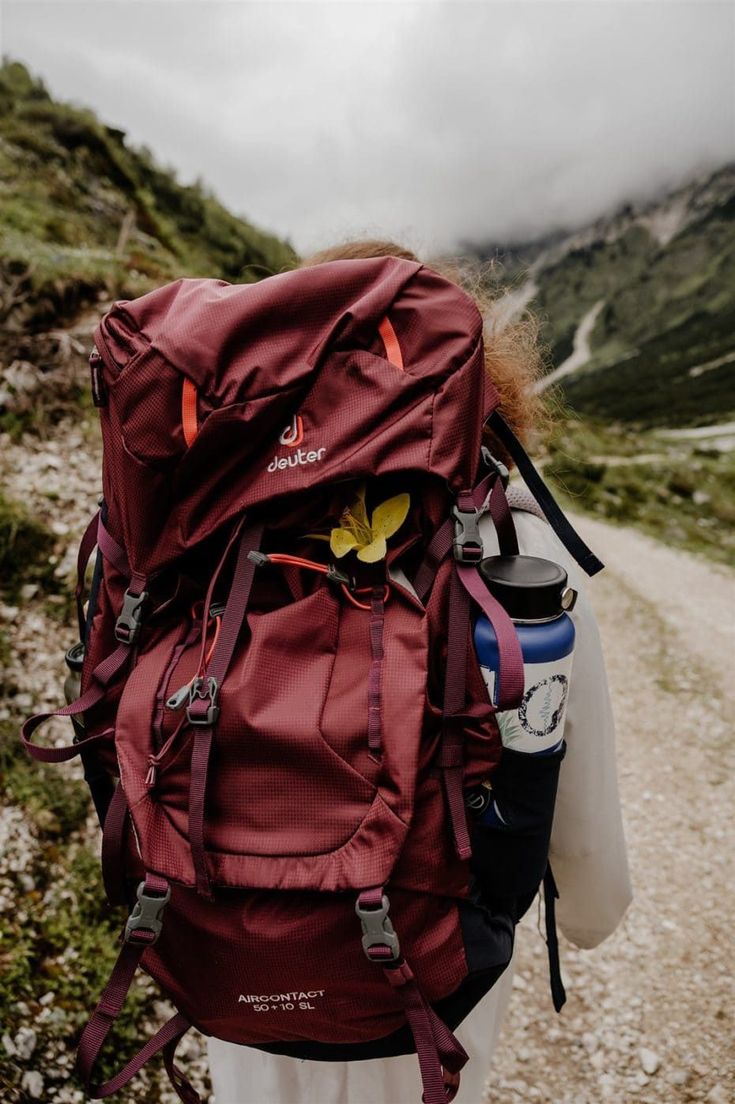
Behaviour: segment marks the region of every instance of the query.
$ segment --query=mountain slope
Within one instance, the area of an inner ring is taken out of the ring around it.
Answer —
[[[602,303],[589,338],[590,360],[562,382],[564,396],[576,411],[608,420],[634,423],[637,427],[699,425],[721,421],[735,410],[735,376],[731,355],[735,350],[735,165],[729,165],[647,206],[626,205],[614,214],[566,237],[494,248],[511,278],[525,270],[538,289],[529,306],[541,316],[554,367],[558,367],[571,354],[577,326],[597,302]]]
[[[528,305],[541,321],[542,335],[550,352],[547,384],[561,400],[545,459],[545,473],[566,505],[621,524],[633,524],[663,542],[729,563],[735,551],[735,433],[727,426],[735,420],[735,165],[727,165],[648,205],[630,204],[578,231],[509,245],[489,244],[474,249],[478,257],[496,257],[496,284],[511,290],[498,304],[499,320]]]
[[[44,87],[23,65],[6,60],[0,67],[0,258],[4,304],[0,299],[0,317],[23,304],[20,315],[39,324],[58,321],[102,289],[115,296],[132,296],[181,275],[206,275],[247,283],[294,264],[291,246],[228,212],[201,183],[183,187],[172,172],[157,165],[149,151],[128,146],[123,132],[100,122],[92,111],[53,100]]]

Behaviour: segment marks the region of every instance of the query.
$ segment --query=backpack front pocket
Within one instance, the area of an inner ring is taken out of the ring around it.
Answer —
[[[378,883],[388,876],[408,827],[390,805],[394,795],[383,796],[380,784],[390,756],[374,757],[368,746],[368,677],[371,661],[369,615],[346,604],[326,585],[304,598],[276,609],[251,611],[219,696],[220,714],[214,727],[207,780],[204,836],[212,883],[231,887],[269,885],[275,878],[281,888],[340,889]],[[163,747],[156,747],[156,718],[163,684],[170,701],[176,688],[184,689],[195,671],[198,648],[178,645],[140,659],[125,691],[118,718],[117,741],[126,788],[147,868],[188,883],[193,880],[188,846],[192,751],[198,732],[186,722],[186,710],[167,711]],[[386,619],[386,653],[399,645],[391,621],[402,624],[400,616]],[[405,730],[404,759],[411,739],[418,745],[420,724]],[[151,757],[159,759],[156,777],[149,775]],[[418,688],[410,684],[411,698],[420,704]],[[151,686],[159,688],[148,705]],[[349,651],[349,680],[344,666]]]

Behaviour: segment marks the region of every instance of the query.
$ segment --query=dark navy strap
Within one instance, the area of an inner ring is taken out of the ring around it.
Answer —
[[[543,881],[545,922],[546,938],[549,963],[550,984],[553,1004],[556,1012],[560,1012],[566,1001],[566,994],[561,975],[558,940],[555,913],[555,901],[559,895],[550,864],[547,863]]]
[[[593,576],[604,568],[604,564],[592,552],[565,516],[548,487],[536,469],[521,443],[497,409],[488,418],[486,425],[504,446],[514,461],[520,474],[542,509],[548,521],[561,541],[576,561],[589,576]]]

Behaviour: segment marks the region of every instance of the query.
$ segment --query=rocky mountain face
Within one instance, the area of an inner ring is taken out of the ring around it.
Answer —
[[[606,217],[569,234],[528,242],[486,245],[475,249],[479,256],[497,258],[501,280],[517,289],[525,284],[530,308],[540,315],[554,370],[560,369],[576,351],[571,371],[562,371],[564,399],[579,413],[640,428],[702,426],[726,420],[735,410],[735,167],[729,163],[713,174],[702,177],[651,204],[627,204]],[[585,339],[582,357],[575,347],[575,336]]]

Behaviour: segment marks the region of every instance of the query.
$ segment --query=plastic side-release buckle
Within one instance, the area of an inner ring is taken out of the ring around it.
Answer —
[[[148,591],[144,590],[139,594],[133,594],[130,590],[126,590],[121,611],[115,624],[114,634],[117,640],[126,644],[134,644],[138,639],[142,624],[144,607],[149,597]]]
[[[198,676],[192,681],[189,691],[189,702],[186,712],[187,719],[191,725],[211,726],[216,723],[220,711],[217,702],[219,690],[218,682],[214,677]],[[209,703],[204,707],[201,703]]]
[[[126,923],[123,941],[128,942],[136,938],[134,933],[138,932],[151,934],[153,938],[147,942],[155,943],[159,937],[162,929],[162,918],[164,909],[171,896],[171,890],[168,886],[163,894],[154,893],[146,887],[146,882],[141,882],[137,889],[137,900]]]
[[[455,559],[462,563],[477,564],[483,557],[483,547],[478,524],[479,516],[477,509],[463,510],[455,504],[452,509],[452,514],[455,520],[455,533],[453,543],[453,548]]]
[[[360,920],[363,932],[362,941],[362,947],[367,957],[372,961],[397,961],[400,957],[400,944],[388,914],[389,910],[389,898],[383,893],[379,908],[365,908],[358,899],[355,906],[356,913]]]

